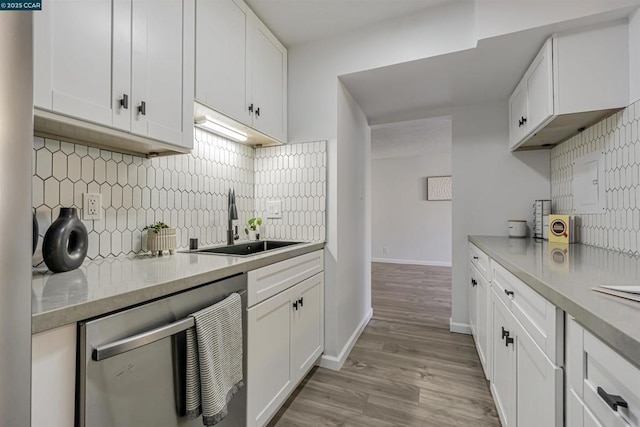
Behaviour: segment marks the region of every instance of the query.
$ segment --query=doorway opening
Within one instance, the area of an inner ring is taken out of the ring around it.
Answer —
[[[451,307],[452,220],[450,181],[451,174],[452,120],[451,116],[446,116],[374,126],[371,131],[371,213],[372,299],[374,319],[416,324],[449,330]]]

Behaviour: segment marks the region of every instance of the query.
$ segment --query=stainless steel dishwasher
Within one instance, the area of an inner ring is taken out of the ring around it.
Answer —
[[[240,293],[242,301],[243,343],[243,371],[246,383],[246,275],[242,274],[209,284],[103,317],[79,323],[79,346],[76,421],[76,427],[147,427],[202,426],[202,417],[190,421],[183,416],[185,404],[185,342],[186,330],[194,324],[189,314],[214,304],[234,292]],[[246,385],[229,402],[228,416],[216,426],[235,427],[246,425]]]

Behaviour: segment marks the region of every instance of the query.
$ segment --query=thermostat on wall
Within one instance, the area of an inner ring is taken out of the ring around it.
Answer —
[[[266,204],[266,212],[267,210],[266,218],[276,219],[278,218],[282,218],[281,200],[274,200],[272,201],[267,201]]]

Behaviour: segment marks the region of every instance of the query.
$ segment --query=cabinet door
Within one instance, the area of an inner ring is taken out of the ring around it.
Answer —
[[[520,84],[512,94],[509,100],[509,120],[510,142],[510,147],[514,147],[516,145],[526,136],[528,127],[526,122],[524,120],[527,116],[527,98],[526,85]]]
[[[183,115],[183,0],[162,0],[156,1],[134,0],[132,10],[132,115],[131,131],[136,134],[182,146]]]
[[[489,325],[490,295],[489,293],[490,289],[489,284],[482,275],[477,275],[476,281],[477,283],[476,287],[477,305],[476,316],[477,320],[476,327],[476,344],[481,362],[487,379],[491,378],[490,373],[489,338]]]
[[[112,88],[112,0],[92,0],[82,1],[60,0],[47,3],[43,10],[34,15],[34,106],[94,123],[111,126],[113,113]]]
[[[254,105],[253,127],[259,131],[278,140],[286,142],[286,107],[287,55],[286,50],[261,22],[254,18],[251,28],[250,50],[251,88],[251,101]]]
[[[563,425],[563,416],[562,369],[554,365],[521,326],[517,325],[515,332],[517,336],[516,343],[516,387],[517,417],[516,426],[521,427],[533,427],[546,426],[551,427]]]
[[[295,286],[295,303],[299,304],[292,312],[291,365],[293,382],[297,383],[309,370],[323,351],[324,329],[324,306],[323,302],[324,290],[324,273],[320,273]]]
[[[552,39],[549,39],[534,60],[528,71],[527,84],[527,117],[527,133],[535,129],[553,115],[553,81],[552,58]]]
[[[469,271],[470,278],[469,283],[469,320],[471,331],[473,336],[477,341],[477,298],[478,300],[477,292],[478,274],[476,269],[472,266],[470,266]]]
[[[566,427],[583,427],[584,423],[584,407],[582,403],[576,394],[574,390],[567,386],[566,393],[566,406],[565,410],[566,416]]]
[[[493,290],[492,292],[492,315],[493,319],[492,334],[492,356],[493,360],[492,369],[493,380],[491,384],[491,389],[499,416],[504,427],[509,427],[517,425],[515,419],[516,414],[515,391],[516,376],[515,367],[515,344],[507,344],[506,337],[503,337],[503,330],[509,333],[509,338],[515,339],[516,332],[513,327],[514,318],[500,298]]]
[[[31,410],[31,426],[66,427],[74,425],[75,405],[76,349],[77,336],[76,323],[51,330],[32,335],[32,364],[31,391],[32,395]]]
[[[584,422],[583,426],[586,427],[604,427],[594,415],[585,407],[584,406],[583,413]]]
[[[196,77],[195,96],[196,100],[226,115],[247,125],[251,125],[252,116],[249,111],[248,107],[251,102],[247,93],[247,30],[248,14],[246,6],[242,3],[231,0],[198,0],[196,5],[197,9],[196,20]]]
[[[264,301],[248,310],[247,341],[247,426],[262,426],[285,400],[293,385],[290,366],[292,305],[293,288]]]

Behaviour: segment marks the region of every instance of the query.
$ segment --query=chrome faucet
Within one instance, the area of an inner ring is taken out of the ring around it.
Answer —
[[[228,213],[229,215],[228,220],[227,241],[227,245],[233,245],[235,240],[239,240],[238,230],[237,225],[234,233],[233,224],[233,220],[237,220],[238,218],[237,210],[235,202],[235,192],[230,189],[228,195]]]

